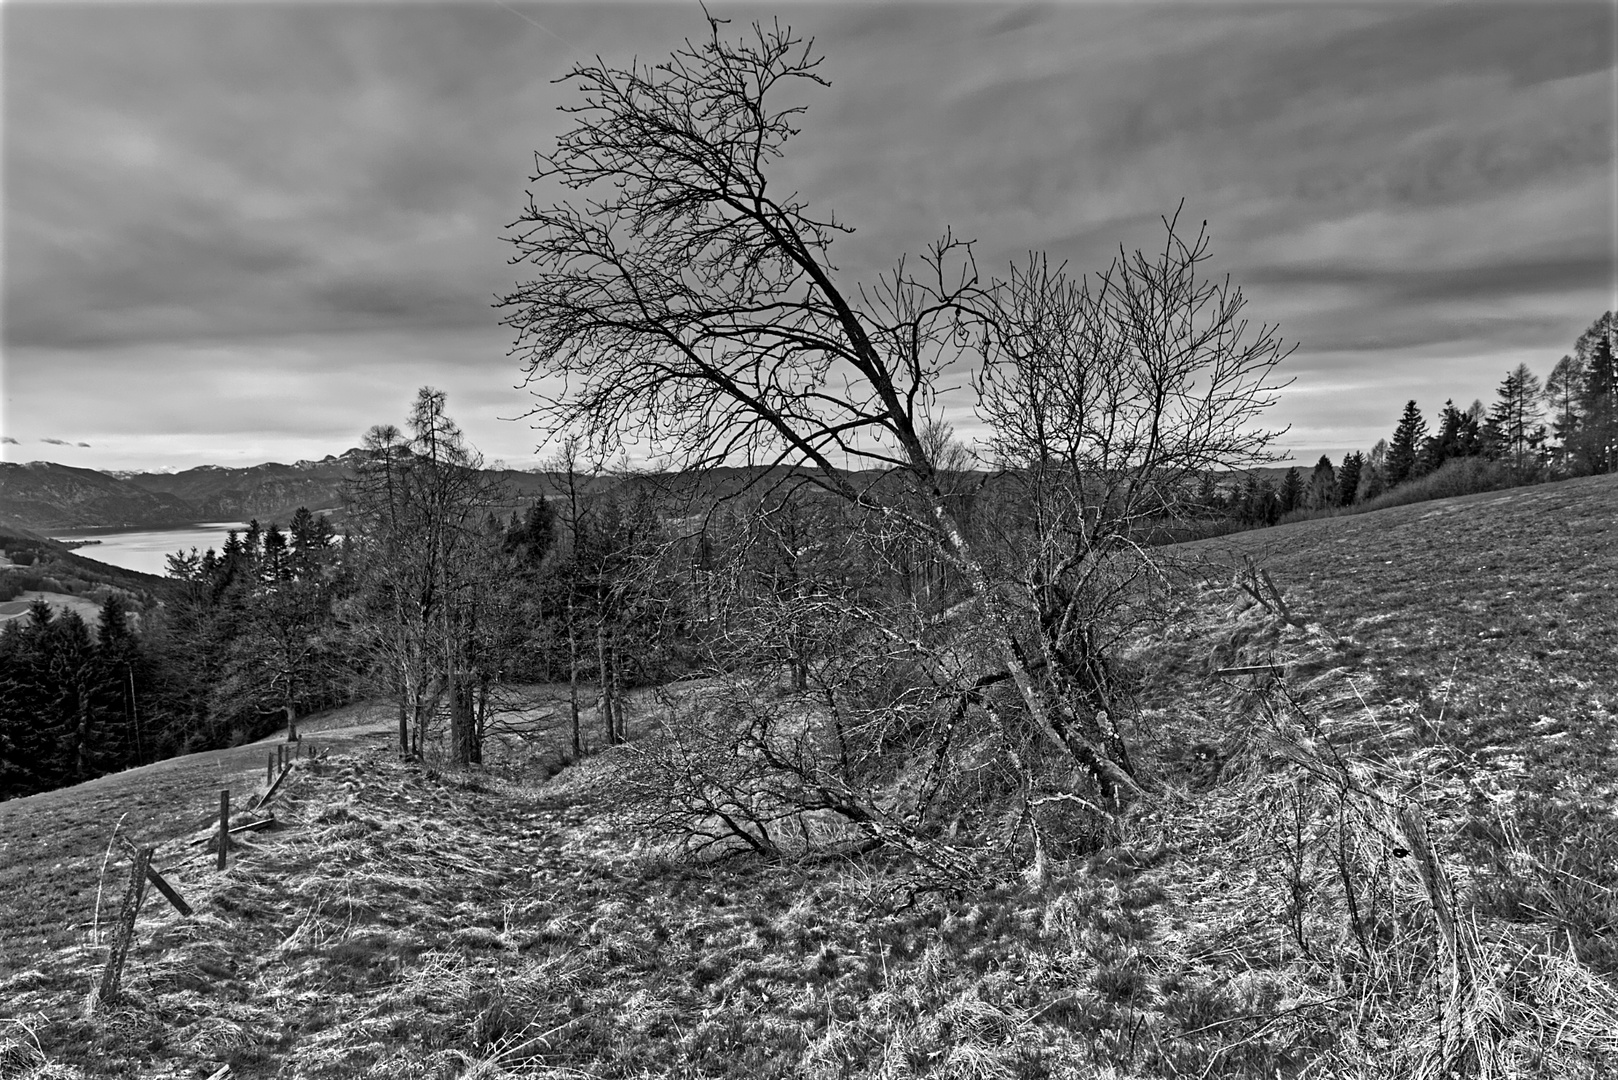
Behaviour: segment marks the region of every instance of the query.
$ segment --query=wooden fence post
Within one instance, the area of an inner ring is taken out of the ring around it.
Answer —
[[[285,767],[285,752],[286,748],[285,744],[277,744],[277,772],[284,771]]]
[[[92,1012],[98,1005],[114,1003],[119,996],[122,970],[132,941],[137,914],[144,898],[153,847],[142,847],[135,850],[133,867],[120,912],[114,938],[100,984],[89,1002],[87,1011]]]
[[[217,869],[222,870],[226,868],[227,858],[230,841],[229,834],[229,788],[222,788],[220,792],[219,843],[217,858]]]
[[[266,784],[268,785],[274,782],[274,759],[272,754],[267,757],[266,774]]]

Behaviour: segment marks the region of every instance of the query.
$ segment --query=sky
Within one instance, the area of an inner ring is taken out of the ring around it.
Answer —
[[[810,205],[856,227],[832,249],[846,281],[865,280],[949,230],[977,241],[979,265],[993,272],[1037,249],[1079,273],[1101,270],[1119,250],[1159,244],[1164,213],[1209,224],[1213,269],[1244,289],[1249,315],[1298,345],[1282,371],[1294,381],[1266,419],[1289,430],[1277,445],[1303,463],[1368,447],[1391,432],[1408,398],[1432,415],[1448,400],[1485,399],[1519,362],[1543,376],[1595,318],[1618,305],[1616,6],[1610,3],[1197,3],[709,4],[738,34],[752,18],[779,18],[816,43],[831,87],[814,92],[780,174]],[[523,278],[504,239],[525,202],[535,152],[552,146],[576,92],[557,80],[581,60],[656,60],[706,28],[696,3],[558,5],[485,0],[450,3],[11,3],[3,4],[3,352],[0,455],[103,469],[168,469],[318,458],[356,446],[372,424],[402,423],[418,386],[443,388],[449,411],[488,459],[528,468],[545,436],[521,416],[532,406],[494,301]],[[977,421],[961,410],[949,418],[968,436]]]

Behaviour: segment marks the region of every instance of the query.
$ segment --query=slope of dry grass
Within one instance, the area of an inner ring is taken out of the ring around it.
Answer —
[[[143,844],[160,844],[186,835],[217,816],[218,790],[229,787],[233,806],[241,806],[250,793],[264,786],[266,754],[273,751],[276,738],[265,742],[184,756],[113,774],[67,788],[0,803],[0,978],[43,951],[79,942],[93,921],[102,864],[114,832]],[[386,710],[360,706],[334,711],[322,726],[341,730],[309,732],[309,742],[338,752],[375,741],[380,730],[385,738]],[[164,867],[163,848],[157,865]]]
[[[1612,820],[1618,483],[1597,479],[1299,525],[1193,547],[1205,584],[1187,586],[1177,615],[1130,658],[1141,687],[1135,739],[1152,797],[1116,824],[1117,846],[1055,865],[1044,881],[1011,875],[971,894],[907,896],[903,864],[883,857],[681,865],[617,822],[610,751],[543,783],[402,767],[377,750],[304,769],[282,810],[285,827],[262,835],[221,875],[199,854],[179,872],[199,913],[188,921],[149,899],[120,1005],[85,1020],[80,1009],[103,950],[82,941],[21,966],[0,984],[0,1075],[165,1076],[267,1076],[1160,1077],[1618,1076],[1618,988],[1611,950],[1618,869]],[[1256,547],[1300,618],[1290,624],[1228,585],[1228,557]],[[1281,675],[1214,676],[1219,667],[1274,662]]]
[[[1355,641],[1355,661],[1380,712],[1410,724],[1425,744],[1454,753],[1458,770],[1496,778],[1499,797],[1477,801],[1458,841],[1483,863],[1498,864],[1503,844],[1539,850],[1538,880],[1526,883],[1513,869],[1495,864],[1480,886],[1480,899],[1503,915],[1533,925],[1546,919],[1572,940],[1581,958],[1610,976],[1618,972],[1618,742],[1618,477],[1597,477],[1403,507],[1370,515],[1312,522],[1189,546],[1191,554],[1222,560],[1247,553],[1267,566],[1299,608]]]

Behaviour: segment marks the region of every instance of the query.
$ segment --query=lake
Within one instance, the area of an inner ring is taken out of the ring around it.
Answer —
[[[157,529],[93,529],[51,534],[52,538],[63,541],[98,540],[97,544],[75,548],[75,554],[119,567],[161,576],[167,573],[167,556],[177,551],[221,549],[230,530],[244,531],[247,524],[238,522],[196,524]]]

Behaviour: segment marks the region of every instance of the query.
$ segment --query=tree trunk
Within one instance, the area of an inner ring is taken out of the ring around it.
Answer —
[[[456,765],[467,766],[472,763],[475,719],[473,715],[472,689],[463,679],[455,678],[449,684],[451,723],[450,736],[452,759]]]
[[[299,742],[296,719],[296,709],[292,700],[288,698],[282,703],[287,723],[287,742]]]
[[[569,649],[569,677],[572,754],[575,761],[582,757],[582,737],[579,702],[578,673],[578,644],[572,599],[568,600],[566,623]]]
[[[615,745],[618,741],[613,719],[612,680],[609,658],[606,642],[606,631],[604,622],[597,630],[597,648],[599,671],[599,687],[598,712],[604,724],[607,745]]]
[[[1139,793],[1139,786],[1130,774],[1109,758],[1104,749],[1053,715],[1035,686],[1016,639],[1015,633],[999,598],[963,534],[940,501],[935,500],[933,509],[935,518],[942,530],[982,609],[996,641],[997,650],[1030,716],[1041,730],[1058,745],[1063,746],[1092,775],[1105,801],[1114,807],[1120,803],[1120,787]]]
[[[624,717],[625,697],[622,682],[622,656],[615,634],[610,654],[612,663],[611,683],[613,691],[612,706],[616,739],[621,742],[626,738],[626,726]]]
[[[410,756],[410,735],[409,712],[408,704],[405,698],[401,697],[398,704],[399,740],[399,747],[402,759],[408,760]]]
[[[77,706],[78,717],[77,724],[76,770],[79,778],[84,779],[90,775],[89,743],[90,737],[90,696],[86,687],[81,683],[79,687]]]
[[[472,763],[481,765],[483,761],[482,750],[487,731],[487,720],[490,708],[491,690],[491,680],[486,675],[479,678],[474,731],[471,753]]]

